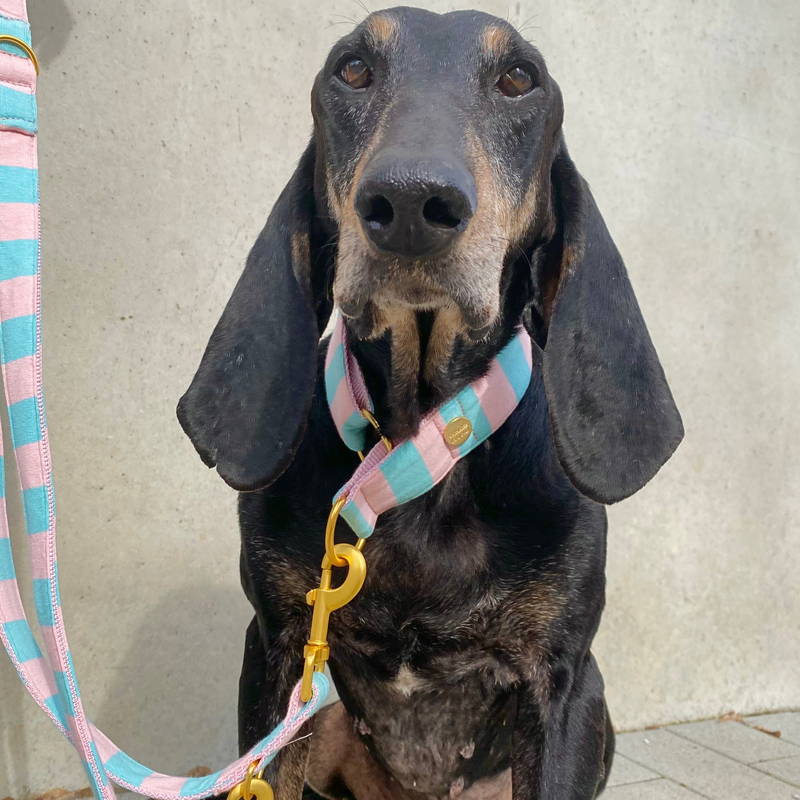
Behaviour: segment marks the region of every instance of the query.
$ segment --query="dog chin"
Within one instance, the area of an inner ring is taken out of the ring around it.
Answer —
[[[454,307],[459,309],[463,324],[462,330],[474,343],[484,339],[498,319],[498,310],[490,304],[461,303],[445,293],[433,293],[427,288],[411,289],[405,288],[399,292],[383,290],[371,296],[357,300],[351,298],[335,297],[335,301],[348,321],[351,331],[360,339],[378,338],[388,328],[392,327],[392,321],[409,313],[437,312]]]

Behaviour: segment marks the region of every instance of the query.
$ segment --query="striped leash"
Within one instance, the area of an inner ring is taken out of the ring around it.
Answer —
[[[308,702],[301,702],[299,682],[291,696],[286,717],[271,734],[226,768],[203,778],[174,777],[151,771],[123,752],[86,718],[64,627],[57,580],[56,525],[52,469],[42,390],[40,225],[37,152],[36,67],[32,54],[25,0],[0,0],[0,359],[16,462],[21,487],[36,610],[47,656],[43,655],[33,636],[20,597],[13,560],[5,501],[1,433],[0,439],[0,638],[28,692],[79,753],[96,798],[114,800],[113,783],[159,800],[195,800],[231,790],[238,791],[239,799],[257,795],[259,800],[269,800],[268,785],[254,777],[289,742],[326,699],[330,685],[323,674],[315,674]]]

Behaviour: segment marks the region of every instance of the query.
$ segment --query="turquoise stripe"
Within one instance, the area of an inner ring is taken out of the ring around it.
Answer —
[[[476,444],[485,441],[493,432],[492,428],[483,410],[479,400],[472,387],[468,386],[458,395],[466,415],[471,421],[473,425],[473,434],[476,440]]]
[[[349,525],[354,532],[361,538],[366,538],[370,536],[373,531],[373,527],[366,520],[354,502],[351,501],[341,509],[341,515]]]
[[[4,460],[4,456],[0,456],[0,498],[5,498],[5,475]]]
[[[29,203],[34,204],[38,203],[38,177],[37,170],[23,167],[0,165],[0,203]]]
[[[15,573],[12,550],[11,546],[10,539],[6,538],[0,538],[0,581],[11,580],[15,578]]]
[[[345,378],[344,363],[343,345],[340,343],[334,352],[330,363],[326,370],[325,375],[326,392],[329,406],[332,402],[339,384]]]
[[[49,517],[49,507],[46,486],[42,486],[27,489],[22,492],[24,511],[27,529],[29,535],[44,532],[48,530]]]
[[[3,321],[0,327],[0,356],[4,364],[32,355],[36,352],[37,338],[37,322],[35,314],[26,316],[17,317]]]
[[[49,580],[45,578],[33,580],[33,588],[36,611],[39,624],[44,627],[48,626],[52,627],[55,621],[54,617],[54,613],[50,603],[50,595]]]
[[[0,281],[23,276],[31,276],[36,275],[38,268],[38,249],[39,241],[35,239],[20,239],[10,241],[0,242]]]
[[[201,792],[205,792],[212,789],[221,776],[222,770],[215,773],[201,778],[189,778],[181,789],[180,794],[183,797]],[[208,793],[211,794],[210,790]]]
[[[63,705],[61,702],[60,696],[56,694],[46,699],[45,702],[46,706],[61,723],[65,728],[69,729],[68,721],[63,709]]]
[[[105,764],[107,770],[133,786],[138,788],[146,778],[153,774],[153,771],[135,761],[124,752],[120,751],[110,758]]]
[[[354,411],[342,426],[341,435],[346,445],[352,450],[359,451],[363,451],[366,446],[366,430],[371,424],[356,411]]]
[[[16,89],[0,84],[0,117],[8,126],[23,130],[34,134],[37,129],[37,112],[35,98],[33,94],[16,90]]]
[[[29,625],[25,619],[6,622],[3,626],[5,633],[11,644],[12,651],[19,662],[22,663],[42,657],[41,652],[31,632]]]
[[[520,339],[516,335],[513,340],[498,354],[497,358],[516,395],[518,402],[522,399],[529,385],[531,375]]]
[[[9,407],[9,414],[11,423],[12,437],[15,448],[36,442],[41,440],[42,436],[37,404],[35,398],[29,398],[13,404]]]
[[[11,35],[23,40],[30,46],[31,44],[31,37],[29,24],[21,20],[14,19],[0,15],[0,34]],[[27,54],[18,46],[10,43],[3,42],[0,46],[0,49],[15,55],[21,55],[27,58]]]
[[[426,464],[413,442],[409,440],[400,445],[389,455],[380,468],[397,498],[398,504],[402,504],[428,491],[433,487],[434,483]]]

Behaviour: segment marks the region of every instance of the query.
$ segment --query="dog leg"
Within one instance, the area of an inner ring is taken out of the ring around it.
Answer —
[[[245,649],[239,692],[239,749],[241,755],[271,732],[284,717],[292,691],[302,674],[302,661],[275,643],[277,636],[266,642],[257,615],[249,625],[246,636]],[[266,768],[264,777],[273,787],[276,800],[302,800],[309,749],[309,737],[313,723],[312,719],[302,727],[296,736],[297,741],[283,748]]]
[[[513,800],[593,800],[605,786],[613,757],[613,729],[609,738],[610,723],[603,695],[604,685],[594,657],[590,654],[575,668],[556,666],[553,672],[553,687],[544,709],[531,688],[521,690],[514,732],[512,754],[512,770]]]

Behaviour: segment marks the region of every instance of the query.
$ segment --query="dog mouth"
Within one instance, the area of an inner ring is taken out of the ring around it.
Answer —
[[[437,312],[447,309],[457,308],[461,314],[464,332],[475,341],[483,339],[498,317],[498,310],[494,303],[470,296],[458,287],[443,287],[433,280],[395,277],[369,291],[358,293],[339,289],[334,291],[334,298],[345,317],[355,321],[363,332],[377,333],[375,320],[398,311],[423,312]]]

